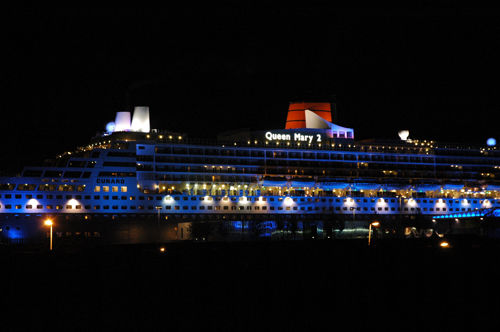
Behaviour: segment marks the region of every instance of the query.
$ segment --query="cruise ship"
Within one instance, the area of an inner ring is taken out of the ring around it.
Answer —
[[[0,237],[2,244],[46,240],[50,233],[44,222],[49,218],[53,223],[55,241],[102,241],[108,243],[140,243],[175,240],[202,240],[217,239],[221,234],[235,238],[258,237],[307,238],[311,239],[366,236],[370,225],[378,221],[377,236],[441,236],[451,230],[450,226],[468,218],[474,224],[479,224],[489,217],[498,218],[500,209],[500,153],[494,144],[472,146],[409,138],[409,130],[401,130],[395,140],[356,140],[352,129],[332,123],[332,104],[327,102],[290,102],[284,128],[260,131],[240,130],[222,133],[212,140],[193,138],[178,132],[151,128],[149,107],[135,107],[133,112],[118,112],[115,119],[107,124],[105,132],[91,139],[88,144],[62,153],[41,166],[24,168],[19,176],[0,178]]]

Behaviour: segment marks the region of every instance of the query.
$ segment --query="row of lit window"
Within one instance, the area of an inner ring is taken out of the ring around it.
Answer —
[[[167,210],[222,210],[252,210],[252,206],[230,206],[226,205],[222,206],[172,206],[168,205],[164,207]],[[376,207],[378,211],[406,211],[445,211],[453,212],[453,208],[448,209],[444,207],[442,208],[422,208],[406,207],[402,208]],[[321,210],[326,211],[327,207],[305,207],[289,206],[283,207],[279,206],[276,210],[293,210],[310,211],[314,210],[317,211]],[[82,209],[82,205],[54,205],[46,205],[45,209],[50,210],[60,210],[64,207],[68,210],[74,209],[78,210]],[[362,211],[368,211],[368,207],[342,207],[344,211]],[[122,205],[120,209],[125,210],[129,209],[133,210],[137,209],[141,210],[145,208],[143,205],[135,206],[130,206]],[[25,209],[43,209],[43,205],[26,205]],[[100,205],[93,205],[95,206],[86,205],[85,209],[89,210],[93,208],[95,210],[101,209]],[[146,208],[152,210],[162,210],[163,206],[153,206],[151,205]],[[267,210],[268,206],[253,206],[253,210]],[[472,211],[472,208],[455,208],[455,211]],[[4,209],[12,209],[12,205],[6,204]],[[22,205],[15,205],[14,209],[23,209]],[[109,205],[103,205],[102,209],[109,209]],[[116,210],[120,208],[116,205],[110,208]],[[268,208],[272,211],[276,209],[273,205]],[[327,210],[333,211],[335,207],[330,206]],[[336,207],[335,208],[336,211],[340,211],[341,207]],[[375,207],[371,207],[369,211],[375,211]]]
[[[295,202],[327,202],[331,203],[335,202],[339,203],[342,202],[355,201],[359,203],[367,203],[369,200],[371,203],[380,202],[390,203],[395,203],[397,199],[395,198],[387,199],[389,198],[373,198],[369,199],[365,198],[361,199],[343,198],[313,198],[310,197],[306,198],[291,198]],[[268,201],[274,202],[276,198],[272,197],[268,197],[262,196],[260,197],[239,197],[241,198],[245,198],[247,202],[256,201],[254,202],[263,201]],[[215,197],[214,199],[217,201],[223,200],[221,201],[230,200],[235,202],[239,199],[236,197],[226,197]],[[212,200],[213,198],[209,196],[207,197],[203,197],[191,196],[190,200],[194,201],[197,200],[203,201],[204,200]],[[415,199],[414,201],[417,203],[434,203],[434,199]],[[463,203],[483,204],[484,200],[471,200]],[[454,203],[458,204],[461,202],[458,200],[448,200],[449,205]],[[446,200],[442,199],[435,199],[439,203],[446,203]],[[180,196],[175,196],[172,198],[178,202],[181,198]],[[278,197],[276,201],[282,201],[285,197]],[[189,198],[188,196],[182,196],[183,200],[188,200]],[[410,199],[403,199],[403,203],[408,203]],[[495,204],[495,200],[490,200],[491,204]],[[500,204],[500,200],[497,200],[496,203]]]
[[[86,185],[77,185],[79,186],[63,184],[65,185],[45,184],[40,184],[42,185],[38,185],[38,189],[36,190],[41,191],[76,191],[81,192],[85,190]],[[19,184],[16,189],[19,191],[35,191],[37,187],[37,185],[35,184]],[[14,186],[10,186],[5,190],[14,190]]]
[[[56,195],[48,194],[44,196],[47,199],[74,199],[81,200],[83,195]],[[136,196],[111,196],[112,200],[136,200]],[[27,199],[32,199],[34,198],[39,199],[43,199],[44,195],[39,194],[35,195],[31,194],[25,194],[24,197]],[[111,198],[107,195],[101,196],[95,195],[93,198],[95,200],[103,199],[107,200]],[[155,197],[151,196],[139,196],[138,200],[154,200]],[[11,194],[4,194],[3,197],[6,199],[12,199],[13,195]],[[15,194],[14,197],[16,199],[20,199],[24,196],[20,194]],[[89,200],[93,197],[89,195],[85,195],[83,199]],[[156,199],[156,200],[160,200],[163,198],[160,196],[156,196]],[[0,194],[1,199],[3,194]]]
[[[374,199],[370,199],[370,202],[374,203],[375,201],[388,203],[389,201],[393,203],[397,200],[395,199],[388,199],[380,198],[376,199],[372,198]],[[414,201],[417,203],[434,203],[434,199],[415,199]],[[459,204],[461,200],[447,200],[450,205],[454,203]],[[472,201],[464,200],[466,201],[462,201],[462,203],[470,203],[477,204],[478,200],[470,200]],[[446,203],[446,200],[442,199],[437,199],[437,203]],[[343,198],[343,202],[350,201],[348,200],[354,201],[354,199],[348,198],[344,199]],[[405,198],[403,201],[404,203],[408,203],[410,199]],[[489,202],[493,204],[495,204],[495,200],[490,200]],[[479,199],[479,204],[483,204],[484,200],[480,200]],[[362,199],[364,203],[368,202],[368,199]],[[356,202],[360,203],[361,199],[355,199]],[[335,202],[340,202],[340,199],[336,199]],[[496,202],[500,204],[500,200],[496,200],[498,201]],[[324,199],[321,200],[324,202]],[[330,201],[331,203],[331,198]]]
[[[264,141],[265,145],[287,146],[288,147],[299,147],[304,146],[316,148],[327,147],[337,148],[342,148],[342,144],[338,144],[338,146],[334,143],[324,143],[326,144],[318,143],[306,143],[302,144],[299,142],[284,142],[278,141],[274,142],[268,141]],[[398,147],[386,146],[358,146],[349,144],[344,144],[344,149],[351,148],[363,151],[369,151],[376,150],[380,151],[385,149],[398,151]],[[405,151],[410,153],[413,152],[413,153],[418,152],[429,151],[429,148],[421,148],[403,147],[399,147],[400,150]],[[262,144],[261,142],[254,140],[252,144]],[[233,142],[233,146],[238,146],[238,142]],[[251,144],[251,141],[247,141],[247,146]],[[239,143],[243,145],[245,143],[241,142]],[[424,143],[421,144],[424,146]],[[221,146],[224,147],[224,145]]]
[[[436,212],[445,211],[453,211],[453,208],[427,208],[412,207],[410,208],[406,207],[402,208],[386,207],[377,207],[377,211],[390,211],[423,211],[438,211]],[[360,208],[362,207],[350,207],[349,210],[352,211],[356,210],[357,211],[361,211],[361,209],[364,211],[368,211],[367,207]],[[472,208],[455,208],[455,211],[472,211]],[[375,207],[371,207],[370,209],[371,211],[375,211]],[[347,206],[342,208],[344,210],[348,210]],[[340,210],[340,207],[336,207],[335,210]]]
[[[64,206],[62,205],[47,205],[46,204],[45,209],[51,210],[53,209],[60,210],[64,208]],[[29,204],[25,206],[26,209],[44,209],[43,205],[31,205]],[[74,205],[76,206],[70,205],[66,205],[65,208],[68,209],[78,209],[82,209],[82,205]],[[8,204],[6,204],[4,209],[12,209],[12,205]],[[22,205],[15,205],[14,208],[17,209],[22,209],[23,207]],[[2,208],[1,204],[0,208]]]
[[[313,202],[334,203],[347,202],[368,203],[369,200],[372,203],[379,202],[384,203],[395,203],[397,199],[393,198],[373,198],[369,199],[365,198],[359,198],[355,199],[351,198],[319,198],[303,197],[301,198],[290,198],[295,202]],[[167,196],[167,199],[173,199],[177,201],[181,200],[202,201],[213,201],[230,201],[234,202],[238,201],[238,197],[230,197],[226,196],[222,197],[200,196]],[[136,200],[136,196],[114,196],[102,195],[104,196],[94,195],[93,198],[89,195],[85,195],[83,199],[88,200],[92,199],[97,200],[103,199],[104,200]],[[243,200],[247,202],[257,202],[259,201],[264,202],[268,201],[273,202],[276,200],[280,202],[287,197],[269,197],[262,196],[258,197],[239,197],[239,201]],[[483,204],[485,200],[454,200],[436,199],[437,203],[459,204],[462,203]],[[138,200],[162,200],[162,196],[138,196]],[[37,195],[28,194],[24,195],[26,199],[43,199],[44,195],[37,194]],[[435,199],[413,199],[417,203],[434,203]],[[64,199],[82,199],[82,195],[65,195]],[[46,195],[46,199],[63,199],[63,195],[52,195]],[[500,204],[500,200],[492,200],[494,199],[488,201],[492,204]],[[4,199],[12,199],[12,194],[5,194]],[[15,199],[21,199],[23,195],[19,194],[14,195]],[[406,204],[411,200],[406,198],[401,201]],[[1,193],[0,198],[2,198]]]
[[[378,202],[392,203],[396,202],[396,198],[362,198],[335,198],[303,197],[291,197],[294,202],[334,202],[341,203],[339,202],[353,201],[367,203],[369,201],[373,203]],[[234,196],[214,196],[165,196],[168,198],[170,197],[177,201],[181,200],[189,200],[194,201],[198,200],[202,201],[207,200],[223,201],[230,200],[234,202],[238,201],[238,197]],[[39,199],[43,199],[45,195],[37,194],[36,195],[30,194],[14,194],[0,194],[0,198],[11,199],[14,195],[14,198],[19,199],[23,198],[30,199],[34,198]],[[465,203],[482,204],[484,200],[470,199],[462,200],[444,199],[440,198],[435,200],[439,203],[444,203],[455,204]],[[47,194],[44,198],[51,199],[82,199],[83,196],[86,199],[92,199],[92,195],[57,195]],[[256,201],[254,202],[261,201],[265,202],[269,200],[271,202],[275,202],[275,197],[271,197],[261,196],[257,197],[245,196],[239,196],[240,200],[244,198],[247,202]],[[136,196],[111,196],[112,200],[136,200]],[[161,200],[163,196],[138,196],[138,200]],[[420,203],[434,203],[434,199],[415,199],[415,202]],[[107,200],[111,197],[106,195],[102,196],[94,195],[93,199],[97,200],[101,198]],[[281,202],[286,196],[276,197],[277,201]],[[409,199],[404,198],[404,203],[408,203]],[[490,201],[493,205],[496,200],[491,199]],[[496,202],[500,204],[500,199]],[[123,192],[126,192],[126,186],[125,188]],[[117,193],[117,190],[112,191]]]
[[[119,191],[123,192],[127,192],[127,186],[120,186],[122,187],[116,186],[111,186],[111,192],[119,192]],[[102,191],[105,192],[109,192],[110,190],[110,186],[102,186]],[[94,191],[95,192],[101,192],[101,186],[95,186]]]
[[[174,206],[166,205],[165,210],[230,210],[251,210],[252,206],[203,206]],[[143,205],[135,206],[129,206],[121,205],[121,210],[129,209],[133,210],[137,209],[141,210],[145,208]],[[60,210],[65,206],[59,205],[47,205],[45,209],[51,210],[53,209]],[[75,209],[77,210],[82,209],[82,205],[65,205],[66,210]],[[277,207],[278,210],[299,210],[297,206],[292,207],[288,206],[286,207]],[[26,209],[43,209],[43,205],[38,205],[34,206],[30,205],[25,205]],[[101,209],[101,205],[97,205],[91,206],[89,205],[84,208],[88,210],[92,209],[96,210]],[[268,210],[267,206],[254,206],[252,210],[263,210],[264,211]],[[164,208],[161,206],[156,206],[156,207],[149,205],[146,209],[153,210],[160,210]],[[300,207],[300,210],[305,210],[312,211],[313,207]],[[22,209],[22,205],[15,205],[15,209]],[[109,209],[110,205],[103,205],[102,209]],[[117,210],[120,206],[111,206],[111,209]],[[5,209],[11,209],[12,205],[6,205]],[[274,211],[276,209],[273,205],[268,209]],[[315,207],[314,210],[320,210],[320,207]],[[330,207],[329,210],[332,211],[334,207]],[[321,210],[327,210],[324,206]],[[337,207],[338,211],[341,208]],[[348,208],[344,208],[345,211]]]

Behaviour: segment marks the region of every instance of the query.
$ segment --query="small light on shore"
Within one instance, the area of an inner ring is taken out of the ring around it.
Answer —
[[[449,242],[445,241],[441,241],[443,242],[440,242],[440,247],[445,248],[449,247]]]

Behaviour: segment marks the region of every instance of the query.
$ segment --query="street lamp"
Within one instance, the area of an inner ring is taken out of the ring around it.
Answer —
[[[377,221],[375,221],[369,224],[368,246],[370,246],[371,241],[371,237],[372,227],[377,227],[381,224]]]
[[[52,246],[53,240],[52,242],[53,236],[53,223],[51,219],[47,219],[44,221],[44,225],[46,226],[50,226],[50,251],[54,250],[53,249],[53,244]]]
[[[158,241],[159,243],[161,238],[161,234],[160,229],[161,231],[160,224],[160,214],[162,207],[163,206],[158,206],[156,207],[158,214],[157,220],[158,234]]]
[[[449,243],[450,242],[444,241],[443,241],[439,243],[440,247],[444,248],[448,248],[450,246]]]

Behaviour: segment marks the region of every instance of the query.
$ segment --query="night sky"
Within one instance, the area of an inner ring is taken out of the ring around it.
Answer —
[[[219,132],[240,128],[264,129],[283,128],[289,102],[295,100],[337,101],[337,110],[334,119],[340,125],[354,128],[357,138],[397,138],[398,129],[409,129],[412,138],[479,143],[483,145],[488,137],[500,138],[496,116],[499,108],[500,17],[491,11],[444,9],[421,9],[414,11],[334,8],[321,5],[297,8],[226,5],[218,7],[174,7],[158,10],[104,8],[43,10],[35,8],[3,12],[0,33],[3,58],[0,75],[2,96],[0,104],[2,117],[0,135],[2,171],[12,171],[85,143],[113,119],[116,111],[131,111],[134,105],[150,105],[152,128],[168,129],[201,137],[214,136]]]

